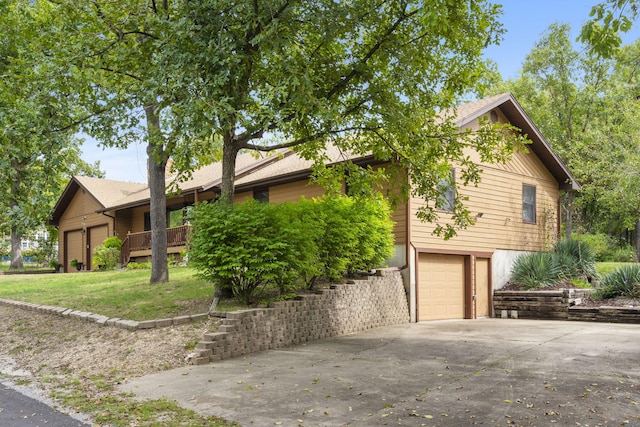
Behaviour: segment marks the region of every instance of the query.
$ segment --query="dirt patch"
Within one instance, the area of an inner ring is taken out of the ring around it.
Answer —
[[[106,381],[118,382],[130,377],[134,377],[186,365],[186,357],[204,334],[217,328],[218,319],[165,328],[130,331],[113,327],[108,327],[72,318],[62,318],[54,315],[22,310],[8,307],[0,307],[0,324],[4,325],[0,337],[0,371],[4,377],[22,384],[29,383],[42,389],[55,387],[55,381],[47,381],[46,378],[60,378],[71,374],[76,378],[100,376]]]

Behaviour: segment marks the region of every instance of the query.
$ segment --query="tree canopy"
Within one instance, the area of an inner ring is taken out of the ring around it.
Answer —
[[[582,230],[595,233],[601,232],[624,237],[628,229],[632,229],[640,216],[640,182],[637,178],[640,147],[637,98],[640,49],[639,42],[623,47],[609,60],[593,50],[574,48],[569,35],[570,27],[565,24],[553,24],[527,55],[519,78],[496,86],[494,92],[512,91],[555,150],[570,168],[582,186],[576,200],[577,213],[575,217]]]
[[[73,138],[71,120],[74,103],[66,89],[51,82],[62,83],[56,78],[60,70],[49,59],[48,32],[52,25],[50,10],[46,6],[36,7],[30,2],[16,0],[0,2],[0,76],[0,146],[3,154],[0,158],[0,192],[5,195],[0,200],[0,231],[11,234],[12,245],[11,268],[18,268],[22,266],[20,239],[23,235],[45,222],[54,203],[65,184],[65,180],[73,173],[99,174],[98,165],[88,165],[80,158],[79,141]]]

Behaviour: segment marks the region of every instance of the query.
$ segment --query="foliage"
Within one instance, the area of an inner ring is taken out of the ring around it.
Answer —
[[[20,239],[29,231],[43,224],[47,219],[57,197],[64,187],[69,176],[82,171],[91,174],[99,174],[97,165],[88,165],[79,157],[79,141],[72,137],[72,113],[75,108],[75,99],[57,77],[68,75],[67,68],[60,69],[57,63],[51,60],[51,29],[56,28],[55,21],[56,17],[51,3],[44,1],[9,0],[2,3],[0,14],[0,30],[3,40],[0,50],[0,128],[0,146],[3,154],[0,158],[0,190],[4,196],[0,200],[0,232],[12,234],[12,268],[21,267]]]
[[[345,274],[376,268],[393,253],[392,223],[389,218],[389,205],[380,197],[371,199],[343,197],[325,197],[314,201],[303,199],[296,204],[288,203],[277,205],[252,201],[235,206],[216,203],[203,203],[196,208],[189,253],[189,262],[204,278],[213,282],[215,286],[229,289],[245,303],[256,303],[271,286],[275,286],[281,295],[294,291],[300,278],[308,287],[312,287],[320,276],[333,280],[342,278]]]
[[[586,280],[599,276],[595,264],[594,255],[586,243],[575,240],[562,240],[557,242],[552,252],[538,252],[522,255],[518,257],[512,269],[511,281],[527,290],[554,285],[564,280],[573,281],[577,279]]]
[[[271,204],[252,201],[235,206],[217,203],[203,203],[195,209],[194,229],[190,241],[189,257],[191,265],[198,270],[200,276],[212,282],[217,287],[230,289],[237,298],[246,303],[256,303],[260,297],[259,292],[265,288],[267,284],[288,273],[289,261],[296,256],[295,248],[288,241],[287,236],[290,232],[287,223],[282,216],[278,215],[277,208]]]
[[[640,298],[640,264],[627,264],[623,265],[617,269],[603,277],[600,286],[595,295],[598,298],[606,299],[618,297]]]
[[[512,91],[553,148],[582,185],[581,191],[576,194],[574,204],[567,198],[563,199],[564,218],[573,220],[581,229],[593,234],[603,233],[615,236],[626,236],[627,230],[633,229],[640,214],[640,182],[637,178],[637,165],[640,160],[639,149],[640,123],[637,119],[637,99],[629,94],[640,93],[639,67],[640,42],[624,47],[611,59],[606,59],[574,46],[570,37],[570,26],[554,23],[536,44],[525,60],[520,78],[493,87],[495,92]]]
[[[588,245],[592,250],[594,256],[594,260],[602,262],[608,261],[617,262],[634,262],[636,259],[635,249],[629,245],[621,245],[610,236],[603,233],[597,233],[595,234],[584,234],[579,236],[575,236],[574,239],[579,239],[588,244]]]
[[[120,259],[122,242],[116,235],[105,239],[102,245],[100,245],[94,248],[92,262],[98,267],[103,270],[115,270]]]
[[[147,269],[147,270],[151,269],[151,263],[147,262],[140,263],[136,262],[129,262],[126,267],[127,270],[136,270]]]
[[[235,158],[240,150],[272,151],[293,148],[322,171],[328,158],[326,147],[333,144],[345,155],[373,155],[380,160],[395,160],[409,171],[415,197],[423,197],[428,203],[420,209],[420,219],[438,223],[439,215],[435,206],[439,192],[438,184],[454,162],[460,163],[461,175],[459,185],[476,184],[480,178],[480,168],[465,154],[468,147],[476,149],[484,161],[501,161],[509,157],[518,141],[505,125],[485,123],[480,129],[461,131],[456,124],[454,107],[460,99],[478,86],[487,67],[481,53],[487,44],[498,42],[503,31],[498,21],[500,6],[481,1],[455,2],[440,0],[425,5],[422,1],[386,2],[321,0],[312,2],[254,2],[254,6],[235,2],[186,2],[186,7],[171,24],[171,39],[163,40],[162,62],[171,84],[180,90],[188,88],[190,97],[177,97],[172,106],[187,118],[180,123],[189,140],[199,141],[208,138],[222,145],[223,175],[221,185],[221,201],[230,203],[233,195]],[[444,221],[436,230],[443,236],[452,237],[456,229],[470,224],[468,212],[459,200],[449,221]],[[175,163],[178,170],[188,172],[193,169],[193,157],[186,156]],[[404,182],[405,198],[410,187]]]
[[[551,252],[537,252],[529,254],[522,255],[516,259],[512,270],[511,281],[515,283],[526,290],[530,290],[553,285],[557,283],[562,276],[563,270],[556,257]]]
[[[595,257],[588,244],[579,240],[570,240],[564,239],[558,241],[555,246],[553,253],[558,258],[558,264],[562,266],[564,277],[575,277],[579,276],[587,278],[598,276],[595,266]]]
[[[639,4],[638,0],[606,0],[593,6],[589,14],[590,18],[582,27],[579,40],[588,45],[592,50],[598,54],[609,57],[614,55],[620,47],[622,42],[620,36],[620,32],[627,32],[631,29],[633,20],[637,18]]]

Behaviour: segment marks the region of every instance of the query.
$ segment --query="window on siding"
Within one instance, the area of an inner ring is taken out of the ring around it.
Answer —
[[[536,187],[531,185],[526,185],[526,183],[523,187],[523,220],[525,223],[529,223],[536,224]]]
[[[438,185],[440,194],[438,200],[437,204],[437,208],[451,213],[454,209],[455,197],[456,196],[454,182],[455,184],[455,170],[453,167],[450,172],[450,176],[445,179],[440,179]]]
[[[267,189],[262,189],[258,190],[254,190],[253,193],[253,197],[255,201],[267,203],[269,202],[269,190]]]

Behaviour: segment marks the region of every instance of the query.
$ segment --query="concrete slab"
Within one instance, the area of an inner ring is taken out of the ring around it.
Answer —
[[[141,399],[167,397],[202,414],[220,416],[246,426],[377,426],[381,425],[434,426],[498,425],[503,426],[569,426],[640,425],[640,325],[501,319],[481,319],[472,321],[440,321],[381,328],[357,334],[313,342],[284,349],[266,351],[239,358],[173,370],[131,380],[120,387],[120,391],[133,392]]]

